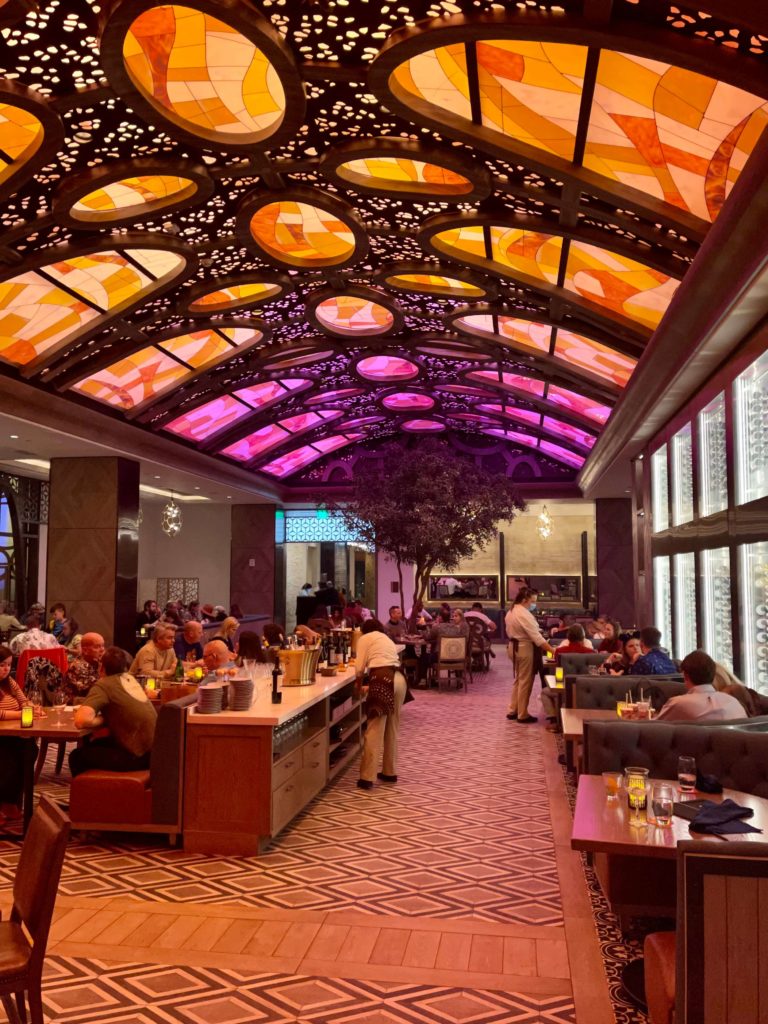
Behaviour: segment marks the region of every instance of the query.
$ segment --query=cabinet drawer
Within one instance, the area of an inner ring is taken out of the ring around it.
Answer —
[[[317,762],[326,763],[328,748],[326,731],[322,731],[302,746],[303,760],[303,768],[314,767]]]
[[[299,812],[306,802],[305,790],[302,775],[297,773],[272,793],[272,825],[271,831],[274,836]]]
[[[306,762],[300,776],[305,803],[309,802],[325,786],[327,779],[327,754],[323,753]]]
[[[288,755],[272,766],[272,790],[275,791],[300,770],[303,764],[302,757],[302,748],[297,748]]]

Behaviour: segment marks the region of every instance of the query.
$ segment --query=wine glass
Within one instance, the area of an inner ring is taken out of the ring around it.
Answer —
[[[52,696],[52,703],[56,724],[58,726],[62,725],[65,710],[67,702],[66,694],[62,688],[55,690]]]

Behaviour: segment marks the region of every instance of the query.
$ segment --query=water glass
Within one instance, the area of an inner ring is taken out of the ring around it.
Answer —
[[[622,785],[623,775],[621,771],[607,771],[602,773],[602,777],[604,782],[607,796],[609,799],[618,797]]]
[[[671,821],[673,812],[674,796],[673,788],[668,784],[655,784],[653,788],[652,799],[652,806],[655,823],[658,827],[665,828],[671,826]]]
[[[695,757],[689,756],[680,756],[678,759],[678,780],[681,792],[686,793],[695,792],[695,787],[697,774]]]
[[[63,723],[65,710],[66,710],[66,694],[60,689],[55,691],[52,697],[52,703],[55,720],[55,724],[60,727]]]

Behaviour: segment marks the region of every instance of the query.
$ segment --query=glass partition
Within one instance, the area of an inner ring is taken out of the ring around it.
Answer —
[[[741,593],[742,679],[747,684],[768,695],[768,541],[742,545],[739,550]]]
[[[672,627],[670,562],[667,556],[653,558],[654,613],[654,622],[662,634],[662,642],[665,647],[671,647]]]
[[[700,454],[699,493],[700,516],[707,516],[725,510],[728,503],[727,459],[726,450],[726,419],[725,396],[722,392],[703,409],[698,417]]]
[[[730,572],[730,555],[728,547],[703,551],[701,557],[701,577],[703,648],[718,662],[733,670],[733,641],[731,615]]]
[[[745,371],[734,382],[734,399],[736,483],[736,504],[742,504],[768,495],[768,384],[768,351],[766,351]]]
[[[665,445],[655,451],[651,458],[652,524],[652,531],[657,534],[669,528],[669,490],[667,460],[667,446]]]
[[[692,436],[690,422],[672,437],[672,483],[673,505],[673,525],[678,526],[693,520],[694,513],[693,498]]]
[[[675,637],[672,657],[682,658],[697,648],[695,556],[693,552],[674,555],[675,619]],[[663,644],[669,647],[669,638],[663,638]]]

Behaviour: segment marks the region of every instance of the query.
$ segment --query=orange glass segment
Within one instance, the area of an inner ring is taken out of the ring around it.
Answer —
[[[601,54],[583,165],[614,181],[642,191],[708,221],[714,221],[768,121],[768,106],[764,99],[723,82],[663,62],[604,49]]]
[[[393,327],[394,317],[391,311],[378,303],[353,295],[342,295],[331,297],[319,303],[315,310],[315,314],[320,323],[335,333],[342,334],[370,336],[385,333]]]
[[[189,374],[189,370],[155,347],[147,347],[78,382],[72,389],[88,397],[123,410],[130,410],[157,397]]]
[[[465,281],[440,275],[422,274],[396,274],[386,278],[386,284],[390,287],[427,294],[446,295],[468,298],[481,298],[485,293],[484,289]]]
[[[279,127],[285,110],[285,94],[277,72],[261,50],[233,27],[213,16],[186,6],[170,4],[151,7],[132,22],[123,42],[124,65],[134,84],[148,102],[189,132],[219,135],[232,141],[246,141],[248,137],[267,137]]]
[[[43,139],[44,133],[43,125],[35,115],[20,107],[10,104],[0,102],[0,183],[12,174],[37,151]]]
[[[173,175],[145,175],[122,179],[102,186],[85,195],[72,206],[72,215],[107,215],[123,210],[144,206],[165,205],[174,200],[179,201],[185,199],[196,191],[196,186],[190,179]]]
[[[472,182],[464,176],[447,168],[427,162],[400,157],[377,156],[348,161],[338,166],[336,174],[354,184],[372,187],[392,185],[400,191],[408,191],[408,185],[417,193],[429,192],[438,195],[461,196],[472,192],[473,188]]]
[[[198,369],[233,352],[233,348],[249,347],[262,339],[261,332],[246,328],[220,328],[200,331],[182,335],[159,343],[161,348],[194,369]]]
[[[562,237],[516,228],[510,228],[499,225],[490,225],[488,229],[491,246],[491,260],[496,270],[511,276],[523,275],[528,278],[554,284],[557,280],[562,244]],[[432,236],[431,242],[439,251],[452,258],[483,264],[487,261],[484,227],[481,223],[447,229]]]
[[[580,367],[607,380],[620,387],[625,387],[637,364],[635,360],[623,355],[604,345],[578,334],[559,328],[556,335],[555,357],[571,365]]]
[[[267,204],[258,209],[250,221],[250,231],[255,242],[264,249],[267,254],[281,261],[298,267],[331,265],[342,262],[350,258],[355,248],[355,239],[351,228],[335,215],[323,209],[301,202],[287,200]]]
[[[235,308],[279,295],[282,290],[280,284],[255,282],[241,285],[230,285],[207,293],[194,300],[188,308],[193,312],[216,312]]]

